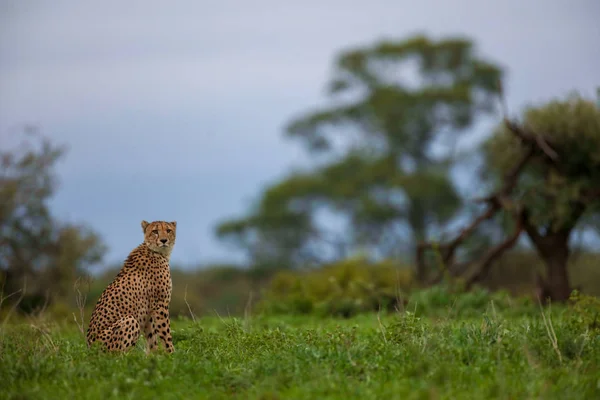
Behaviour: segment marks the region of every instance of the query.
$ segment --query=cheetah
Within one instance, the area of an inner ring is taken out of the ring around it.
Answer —
[[[92,313],[87,333],[87,343],[89,347],[96,341],[102,342],[107,350],[124,352],[135,345],[142,331],[147,341],[146,352],[154,351],[159,344],[157,338],[161,339],[168,353],[174,352],[170,327],[169,306],[171,300],[172,286],[169,262],[171,253],[176,239],[176,222],[155,221],[150,223],[144,220],[140,223],[144,234],[144,242],[131,251],[112,283],[108,285],[101,295]]]

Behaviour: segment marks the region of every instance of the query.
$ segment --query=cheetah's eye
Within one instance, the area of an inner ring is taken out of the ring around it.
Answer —
[[[158,230],[153,230],[152,233],[154,234],[158,234]]]
[[[173,231],[171,229],[167,229],[167,233],[171,233]]]

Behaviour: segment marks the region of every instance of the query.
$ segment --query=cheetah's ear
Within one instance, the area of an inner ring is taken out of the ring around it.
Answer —
[[[141,227],[143,228],[143,232],[145,232],[146,229],[149,224],[150,223],[145,220],[144,219],[141,223]]]
[[[176,228],[177,224],[177,222],[175,221],[170,222],[171,225]]]

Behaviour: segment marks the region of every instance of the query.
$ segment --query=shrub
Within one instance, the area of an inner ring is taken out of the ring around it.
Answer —
[[[600,298],[593,296],[583,294],[576,290],[574,290],[570,297],[570,302],[573,307],[573,312],[569,314],[571,322],[579,327],[600,333]]]
[[[276,274],[267,287],[259,306],[260,310],[267,313],[292,313],[305,314],[314,312],[322,315],[351,316],[361,312],[383,309],[392,310],[399,305],[401,294],[409,288],[413,281],[412,271],[397,265],[390,261],[385,261],[373,263],[361,258],[351,258],[327,265],[319,269],[299,272],[283,271]]]

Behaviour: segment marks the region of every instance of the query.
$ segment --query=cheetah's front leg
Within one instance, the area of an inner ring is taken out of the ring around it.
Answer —
[[[144,335],[146,339],[147,344],[146,351],[148,353],[156,349],[157,343],[157,335],[155,332],[155,318],[152,312],[148,317],[144,326]]]
[[[168,308],[162,304],[156,308],[151,314],[144,328],[145,333],[148,345],[148,350],[151,351],[157,347],[157,339],[160,337],[168,353],[174,352],[170,327],[170,321]]]

